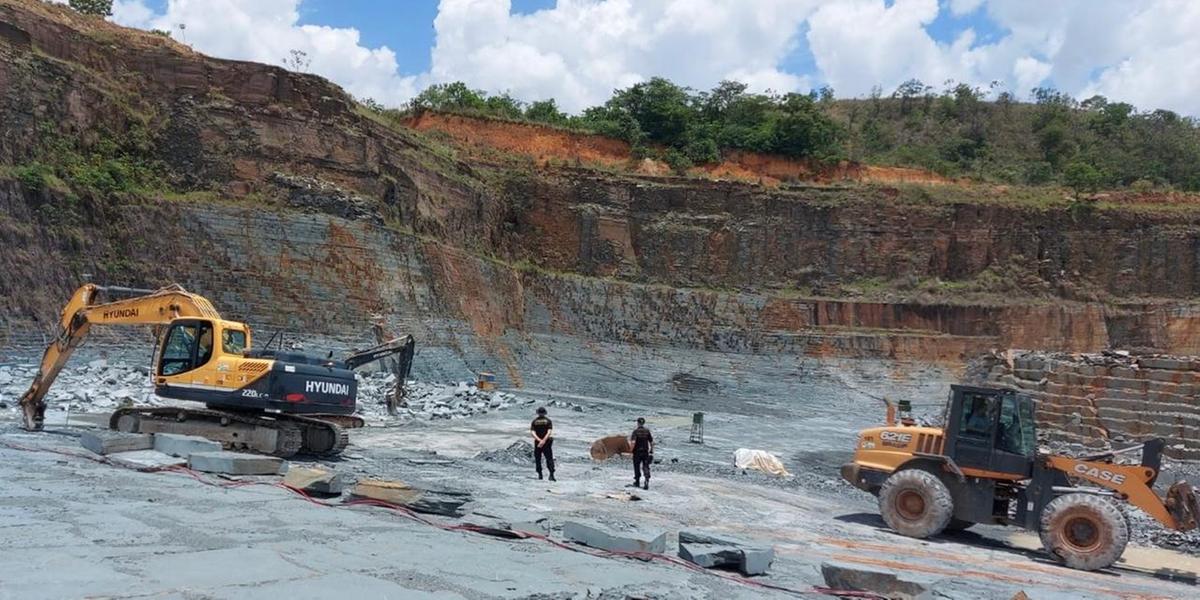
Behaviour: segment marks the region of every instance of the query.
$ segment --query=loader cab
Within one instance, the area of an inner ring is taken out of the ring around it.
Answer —
[[[1036,450],[1036,437],[1033,400],[1027,395],[1009,390],[952,385],[946,428],[946,453],[960,468],[993,473],[1008,478],[1027,478],[1031,476]]]
[[[249,343],[249,333],[240,324],[218,320],[182,318],[173,320],[168,326],[162,338],[157,369],[158,376],[168,376],[179,375],[202,367],[210,362],[214,357],[222,354],[240,356],[246,351]]]

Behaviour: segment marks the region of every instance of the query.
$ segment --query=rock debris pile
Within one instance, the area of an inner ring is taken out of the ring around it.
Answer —
[[[440,384],[408,380],[405,385],[406,392],[403,405],[397,409],[397,416],[404,420],[434,420],[463,418],[522,405],[532,405],[535,401],[530,398],[521,398],[506,392],[481,390],[475,385],[464,382],[453,384]],[[358,411],[362,416],[387,418],[387,400],[395,390],[396,376],[388,373],[357,373],[358,385]]]
[[[478,459],[489,462],[507,463],[521,465],[532,464],[533,446],[531,442],[524,440],[518,440],[506,448],[502,449],[482,452],[475,456]]]
[[[378,422],[424,420],[459,419],[517,406],[530,406],[536,401],[530,398],[521,398],[506,392],[481,390],[475,385],[464,382],[445,384],[411,381],[406,382],[406,405],[399,408],[396,417],[388,416],[386,403],[397,381],[394,375],[376,372],[358,372],[358,414]],[[155,397],[148,367],[122,364],[110,364],[106,359],[98,359],[78,365],[72,365],[61,373],[45,398],[50,411],[90,412],[110,410],[129,404],[144,406],[160,406],[173,401]],[[34,364],[0,365],[0,409],[17,410],[19,398],[28,388],[38,369]],[[559,402],[551,406],[575,406]]]
[[[49,390],[46,399],[48,410],[79,412],[104,409],[112,409],[128,403],[158,405],[162,402],[154,396],[149,368],[110,365],[106,359],[97,359],[63,371]],[[29,387],[37,371],[37,366],[30,364],[0,366],[0,404],[6,405],[0,408],[16,409],[20,397]]]

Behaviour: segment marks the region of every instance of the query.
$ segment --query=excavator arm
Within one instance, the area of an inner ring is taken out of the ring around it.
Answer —
[[[41,430],[44,418],[45,404],[44,399],[50,387],[73,352],[85,339],[92,325],[161,325],[180,317],[201,317],[220,319],[220,315],[207,299],[188,292],[176,283],[158,290],[144,290],[116,287],[104,287],[86,284],[76,290],[62,312],[54,338],[44,352],[39,369],[29,389],[20,399],[25,429],[33,431]],[[102,303],[98,301],[102,294],[135,294],[134,297]]]

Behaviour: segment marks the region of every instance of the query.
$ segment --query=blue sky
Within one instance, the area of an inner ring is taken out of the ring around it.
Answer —
[[[1054,86],[1083,99],[1097,93],[1145,108],[1167,108],[1191,115],[1200,114],[1200,96],[1194,89],[1200,70],[1200,1],[1156,0],[563,0],[172,0],[115,0],[114,20],[127,26],[176,30],[179,23],[187,24],[184,42],[210,55],[279,64],[292,49],[304,50],[312,59],[309,69],[336,82],[355,95],[398,106],[430,84],[459,80],[490,92],[506,91],[526,101],[554,97],[571,112],[601,102],[616,89],[659,75],[695,88],[709,88],[724,78],[742,80],[756,90],[803,91],[829,84],[839,97],[865,96],[877,85],[885,92],[914,77],[940,90],[948,79],[989,89],[991,81],[1022,98],[1035,86]]]
[[[438,0],[409,0],[400,7],[377,0],[305,0],[300,7],[300,23],[341,27],[354,27],[360,32],[364,45],[373,47],[386,45],[396,51],[400,70],[409,74],[422,73],[430,68],[430,53],[435,37],[434,20],[438,12]],[[967,28],[973,29],[982,43],[997,39],[1003,30],[988,18],[985,10],[981,7],[963,16],[954,15],[949,11],[941,11],[936,19],[926,29],[934,40],[949,44]],[[784,70],[792,73],[811,76],[815,83],[823,83],[804,35],[799,35],[794,48],[780,63]],[[512,0],[511,13],[516,14],[527,14],[555,7],[555,0]],[[161,0],[157,5],[165,7],[166,1]]]
[[[387,46],[396,51],[398,64],[402,73],[411,74],[424,72],[430,68],[431,49],[435,40],[434,20],[438,12],[438,0],[407,0],[401,3],[385,2],[378,0],[306,0],[300,5],[301,23],[342,27],[353,27],[359,30],[364,44],[371,47]],[[554,7],[556,0],[512,0],[512,14],[527,14]]]

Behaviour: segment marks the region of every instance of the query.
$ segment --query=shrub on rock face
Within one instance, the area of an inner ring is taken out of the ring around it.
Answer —
[[[106,17],[112,15],[112,8],[113,0],[69,0],[68,4],[73,9],[84,14]]]

